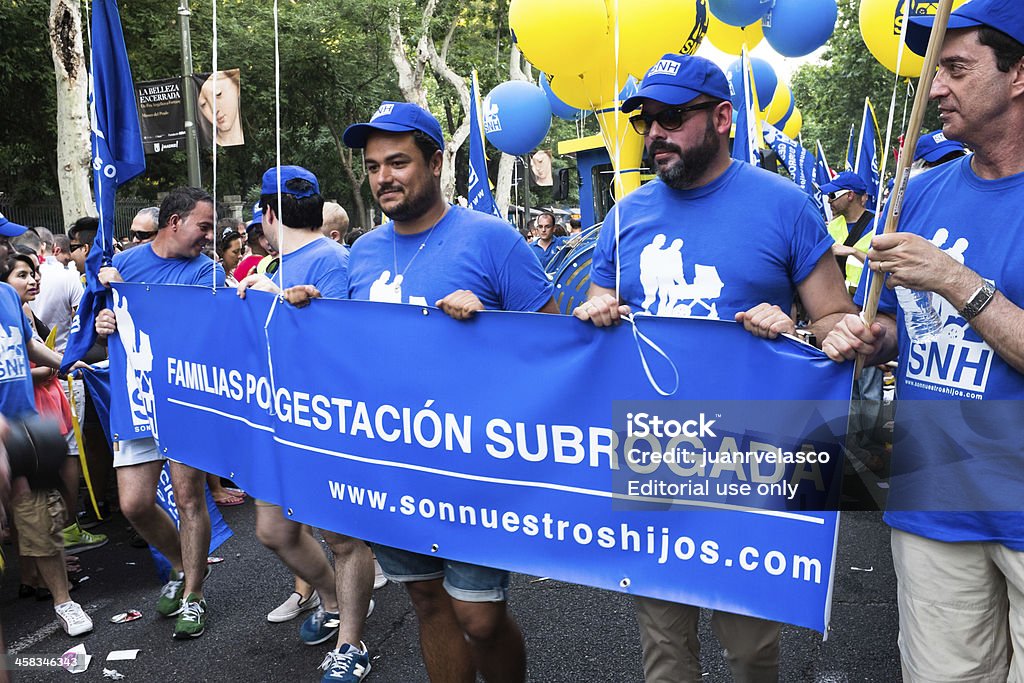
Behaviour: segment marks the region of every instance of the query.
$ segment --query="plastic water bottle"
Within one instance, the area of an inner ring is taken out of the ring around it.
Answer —
[[[942,322],[932,302],[933,292],[907,289],[898,285],[895,289],[898,302],[904,313],[904,319],[908,334],[913,343],[928,343],[937,339],[942,328]]]

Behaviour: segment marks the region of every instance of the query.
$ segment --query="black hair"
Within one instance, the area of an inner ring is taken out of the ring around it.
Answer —
[[[216,253],[222,256],[229,247],[233,241],[242,239],[242,235],[237,232],[233,231],[225,234],[218,239],[216,245]]]
[[[544,217],[549,217],[551,220],[551,227],[553,228],[557,227],[558,223],[556,217],[552,212],[548,211],[543,211],[534,219],[538,222],[536,224],[539,228],[539,218]]]
[[[28,265],[34,274],[38,275],[38,269],[37,262],[33,256],[18,253],[10,256],[0,266],[0,281],[6,282],[8,278],[18,263],[22,263]]]
[[[162,201],[159,212],[158,230],[166,227],[172,215],[177,215],[183,220],[191,213],[200,202],[207,202],[213,205],[213,199],[210,194],[200,188],[192,187],[180,187],[171,191]]]
[[[80,243],[89,244],[91,245],[94,241],[99,228],[99,221],[98,217],[86,216],[76,220],[68,230],[68,235],[70,239],[77,239]]]
[[[978,31],[978,39],[980,43],[993,49],[998,70],[1006,73],[1024,57],[1024,45],[1005,33],[989,26],[981,26]]]
[[[324,200],[319,193],[300,198],[285,192],[289,190],[303,194],[314,189],[314,185],[304,178],[291,178],[283,183],[281,197],[281,214],[278,219],[290,228],[317,230],[321,228],[323,220],[323,208]],[[272,194],[262,194],[260,198],[260,206],[265,216],[269,207],[276,215],[278,210],[277,193]]]
[[[428,164],[435,154],[440,151],[440,147],[434,139],[425,133],[419,130],[414,130],[412,133],[414,143],[421,152],[425,160]]]

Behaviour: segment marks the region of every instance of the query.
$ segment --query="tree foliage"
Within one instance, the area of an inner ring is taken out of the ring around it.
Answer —
[[[851,124],[855,124],[859,130],[865,97],[869,97],[875,110],[883,142],[896,77],[876,60],[868,50],[861,36],[858,18],[859,0],[839,0],[839,16],[835,31],[822,58],[823,63],[806,65],[797,70],[792,80],[794,97],[804,117],[802,135],[806,145],[812,148],[815,139],[820,140],[832,168],[841,171],[846,157]],[[892,146],[897,145],[903,122],[913,104],[913,90],[907,98],[908,82],[916,87],[916,79],[900,79],[897,90]],[[925,131],[940,127],[936,111],[932,106],[925,120]],[[911,136],[910,146],[916,143],[916,136]]]

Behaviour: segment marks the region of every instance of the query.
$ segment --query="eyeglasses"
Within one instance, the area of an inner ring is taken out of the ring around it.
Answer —
[[[674,131],[681,127],[685,120],[684,115],[693,111],[712,109],[718,106],[723,101],[710,101],[682,107],[673,107],[664,109],[655,114],[641,114],[630,117],[629,121],[633,128],[638,134],[646,136],[650,132],[653,123],[657,122],[660,127],[667,131]]]
[[[69,253],[73,253],[79,249],[87,245],[84,243],[73,243],[69,245]]]
[[[158,233],[154,232],[146,232],[142,231],[130,230],[129,233],[130,236],[133,240],[144,241],[148,240],[154,237]]]
[[[836,192],[828,193],[827,197],[830,202],[833,202],[844,196],[850,192],[849,190],[841,190]]]

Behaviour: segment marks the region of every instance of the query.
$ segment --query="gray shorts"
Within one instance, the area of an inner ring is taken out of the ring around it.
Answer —
[[[118,448],[114,453],[113,464],[114,468],[143,464],[148,462],[168,460],[166,456],[162,454],[154,438],[145,438],[118,442]]]

